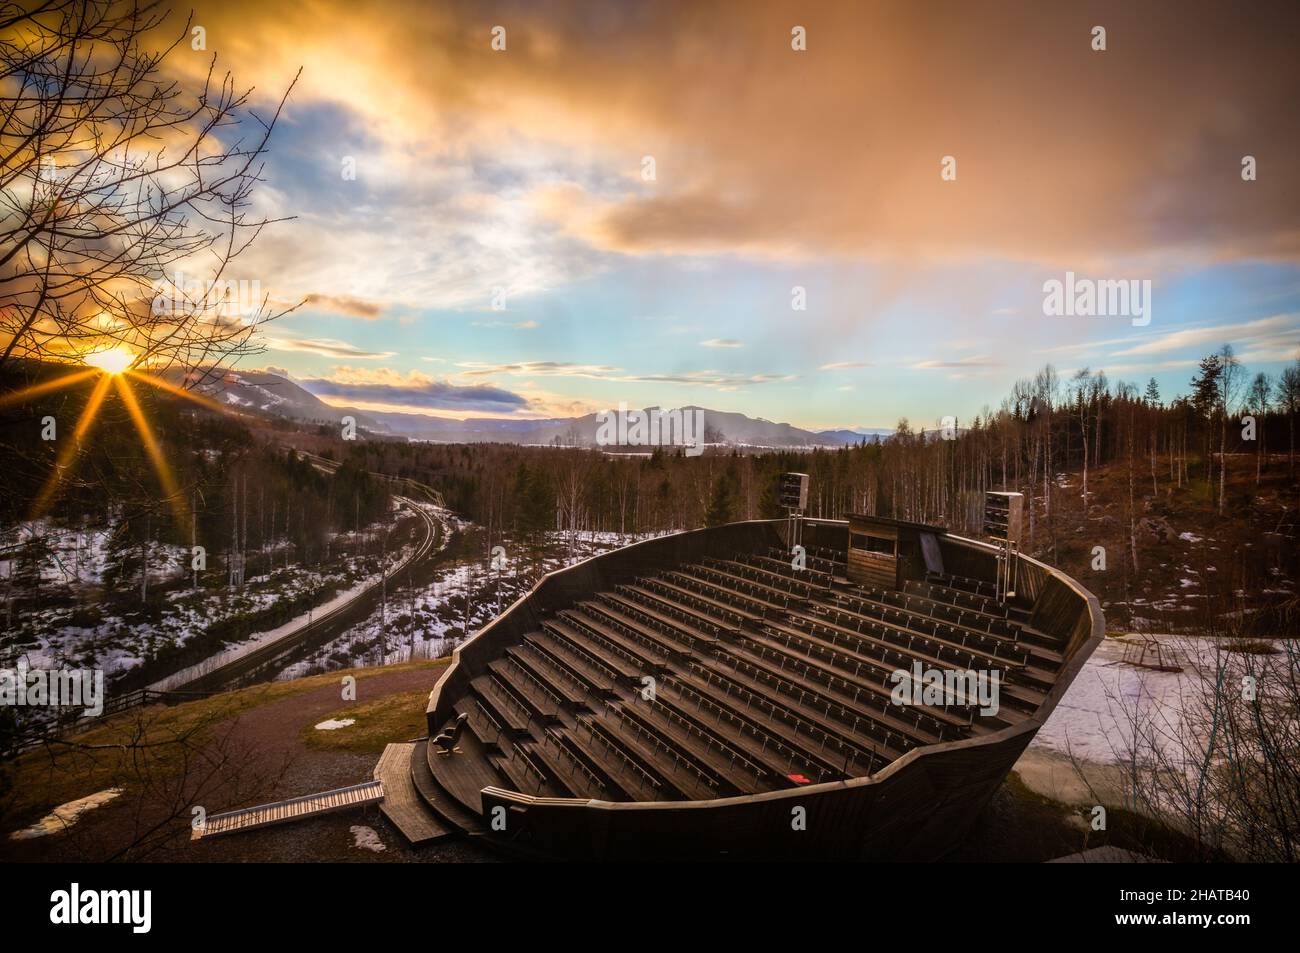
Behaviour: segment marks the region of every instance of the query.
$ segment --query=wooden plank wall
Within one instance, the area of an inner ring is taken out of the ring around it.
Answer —
[[[864,586],[891,589],[897,588],[898,561],[892,557],[849,548],[847,569],[849,579]]]
[[[895,527],[875,525],[851,518],[849,522],[849,543],[847,547],[847,573],[849,579],[864,586],[891,589],[897,588],[899,584],[899,561],[897,557],[856,548],[852,544],[854,538],[860,536],[889,540],[897,552],[899,545],[899,534]]]
[[[482,794],[485,813],[501,805],[518,828],[490,838],[503,849],[578,860],[785,859],[933,861],[956,848],[1028,743],[1033,733],[1024,729],[995,743],[931,749],[871,779],[823,786],[817,791],[790,790],[714,803],[646,804],[539,799],[490,787]],[[791,822],[796,808],[803,811],[806,829],[796,831]]]

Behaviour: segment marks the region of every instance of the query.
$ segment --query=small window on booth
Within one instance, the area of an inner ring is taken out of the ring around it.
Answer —
[[[850,535],[850,544],[853,549],[892,556],[894,556],[894,540],[855,533]]]

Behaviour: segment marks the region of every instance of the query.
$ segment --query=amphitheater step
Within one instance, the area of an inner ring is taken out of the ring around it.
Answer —
[[[420,798],[440,821],[458,831],[473,834],[485,832],[481,818],[472,814],[441,787],[431,771],[428,759],[428,741],[425,739],[415,743],[410,755],[410,772],[412,781]]]
[[[388,744],[374,770],[374,778],[383,782],[385,794],[380,810],[410,844],[417,847],[446,840],[458,835],[460,831],[433,814],[422,801],[412,779],[411,762],[416,742]]]

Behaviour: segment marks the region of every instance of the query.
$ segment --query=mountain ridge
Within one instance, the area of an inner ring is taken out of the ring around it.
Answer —
[[[464,418],[392,411],[366,411],[328,404],[293,379],[266,370],[228,370],[194,386],[195,391],[232,408],[274,415],[309,424],[339,424],[345,416],[352,416],[360,429],[381,436],[450,443],[499,442],[539,445],[596,446],[600,420],[596,413],[566,418]],[[740,413],[689,405],[676,409],[703,412],[704,443],[777,448],[834,447],[879,442],[894,431],[885,429],[843,428],[815,431]],[[643,413],[662,408],[646,407],[628,413]]]

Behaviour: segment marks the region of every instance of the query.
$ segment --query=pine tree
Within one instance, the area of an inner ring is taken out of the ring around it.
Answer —
[[[1155,378],[1151,377],[1147,383],[1144,398],[1149,405],[1156,407],[1160,406],[1160,394],[1158,384]]]
[[[715,483],[710,504],[705,516],[705,525],[710,526],[717,526],[733,521],[735,508],[734,493],[735,473],[733,467],[721,474]]]
[[[1219,408],[1219,388],[1222,366],[1219,354],[1211,354],[1200,360],[1198,367],[1198,372],[1191,381],[1192,395],[1191,402],[1195,410],[1208,424],[1205,431],[1205,454],[1207,478],[1213,483],[1212,449],[1213,433],[1212,425]]]
[[[517,473],[516,492],[518,502],[517,529],[525,538],[536,541],[548,530],[554,528],[555,520],[555,508],[548,482],[544,473],[531,471],[522,463]]]
[[[1266,439],[1266,419],[1271,406],[1273,390],[1272,379],[1265,372],[1258,372],[1251,385],[1248,398],[1248,404],[1252,413],[1257,415],[1256,428],[1256,486],[1260,484],[1263,458],[1267,452]]]

